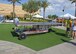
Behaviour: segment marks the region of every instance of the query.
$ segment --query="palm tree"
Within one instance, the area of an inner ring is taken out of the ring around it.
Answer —
[[[30,13],[30,21],[32,17],[32,15],[31,17],[32,13],[34,13],[40,9],[40,4],[39,6],[38,1],[34,0],[30,0],[26,3],[22,4],[22,8],[25,12],[26,11]]]
[[[73,2],[71,3],[75,3],[75,18],[76,16],[76,0],[69,0]]]
[[[45,13],[46,7],[50,6],[49,5],[49,2],[47,0],[43,0],[41,3],[41,5],[43,8],[43,17],[45,20]]]
[[[7,0],[7,1],[12,3],[13,5],[13,15],[12,13],[14,19],[15,16],[15,4],[16,2],[21,4],[21,1],[20,3],[21,0]]]

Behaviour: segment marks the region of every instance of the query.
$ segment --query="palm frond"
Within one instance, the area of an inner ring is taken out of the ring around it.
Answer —
[[[21,1],[22,0],[15,0],[18,2],[16,3],[22,4]]]
[[[51,3],[47,2],[47,0],[43,1],[42,2],[42,7],[46,8],[46,7]]]
[[[16,2],[21,4],[21,1],[20,3],[21,0],[7,0],[7,1],[12,3],[16,3]]]
[[[75,3],[76,1],[76,0],[68,0],[72,2],[70,3]]]

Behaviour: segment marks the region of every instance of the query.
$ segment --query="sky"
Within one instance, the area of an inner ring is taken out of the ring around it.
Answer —
[[[46,15],[47,18],[48,15],[52,15],[57,14],[55,15],[61,16],[61,15],[69,13],[69,14],[76,15],[74,14],[75,10],[75,5],[70,3],[72,2],[68,0],[47,0],[50,4],[49,5],[46,9],[46,13],[45,11]],[[0,3],[10,4],[11,3],[6,1],[8,0],[0,0]],[[40,15],[44,16],[43,15],[43,8],[39,9],[41,10]],[[21,3],[27,2],[29,0],[21,0]],[[64,7],[65,9],[64,14],[62,11]],[[16,5],[21,5],[17,3],[16,3]]]

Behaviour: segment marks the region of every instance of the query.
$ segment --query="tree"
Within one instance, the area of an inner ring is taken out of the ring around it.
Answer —
[[[48,15],[48,18],[53,19],[58,18],[58,16],[56,15]]]
[[[39,1],[34,0],[30,0],[26,3],[22,4],[22,8],[25,12],[26,11],[30,13],[30,21],[32,17],[31,18],[32,13],[34,13],[40,9],[40,5],[38,3]]]
[[[69,0],[73,2],[71,3],[75,3],[75,18],[76,16],[76,0]]]
[[[53,17],[50,15],[48,15],[49,20],[51,18]]]
[[[52,15],[53,20],[54,19],[59,17],[56,15]]]
[[[42,0],[41,5],[42,8],[43,6],[43,17],[45,20],[45,13],[46,7],[50,6],[49,5],[49,2],[46,0]]]
[[[15,4],[16,2],[21,4],[21,1],[20,3],[21,0],[7,0],[7,1],[12,3],[13,5],[13,13],[12,14],[14,19],[15,15]]]

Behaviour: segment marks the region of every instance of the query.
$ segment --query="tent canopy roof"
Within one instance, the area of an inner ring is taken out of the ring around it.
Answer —
[[[72,15],[68,13],[66,14],[59,16],[66,19],[70,18],[72,19],[76,19],[76,17],[75,17]]]
[[[43,18],[43,16],[41,16],[38,14],[36,15],[35,15],[32,17],[39,18]]]

